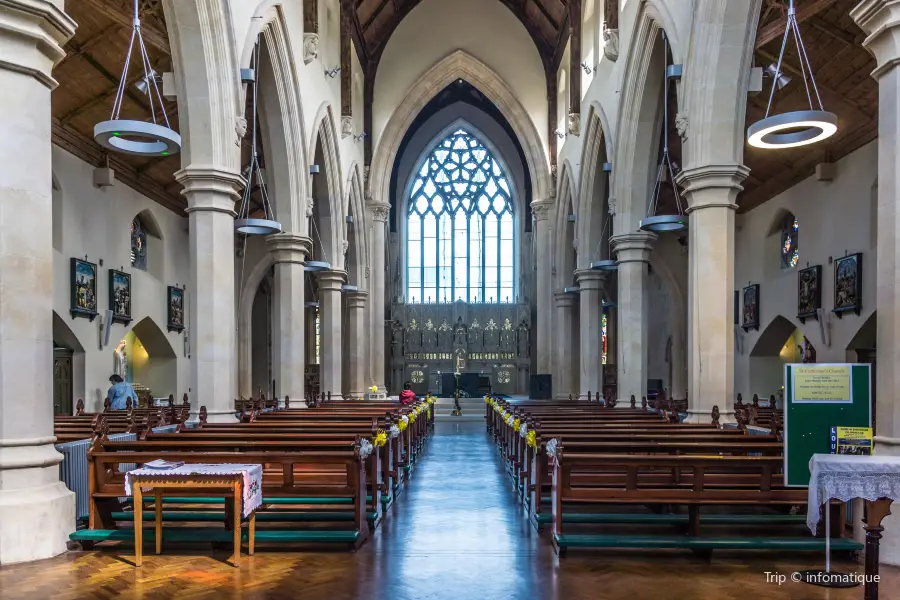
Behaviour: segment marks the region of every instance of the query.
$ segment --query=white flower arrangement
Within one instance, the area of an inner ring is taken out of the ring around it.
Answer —
[[[391,426],[389,432],[392,439],[397,437],[401,434],[399,427],[395,424]]]
[[[514,417],[511,413],[507,418],[506,420],[507,426],[508,424],[511,428],[512,426],[514,421]]]
[[[554,438],[549,440],[546,444],[545,449],[547,456],[552,457],[556,456],[559,443],[558,439]]]
[[[359,449],[359,455],[361,459],[365,460],[372,454],[373,450],[373,445],[368,439],[364,438],[360,440]]]
[[[401,418],[402,421],[408,425],[409,424],[409,420],[408,416],[404,415],[402,415]]]
[[[527,437],[528,429],[527,424],[523,423],[522,422],[519,429],[519,433],[522,438],[526,438]]]

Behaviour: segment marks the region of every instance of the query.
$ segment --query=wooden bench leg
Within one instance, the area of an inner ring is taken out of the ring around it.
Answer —
[[[248,555],[253,556],[255,552],[255,539],[256,517],[256,513],[255,511],[251,514],[249,522],[248,541]]]
[[[134,518],[133,522],[134,530],[135,556],[135,567],[142,567],[143,524],[143,496],[140,484],[136,484],[134,488]]]
[[[233,506],[232,510],[233,516],[233,543],[234,547],[233,564],[234,567],[239,567],[240,563],[241,543],[241,503],[242,497],[241,495],[242,483],[235,482],[233,492]]]
[[[890,509],[892,501],[888,499],[882,498],[875,501],[866,501],[865,524],[866,535],[865,554],[865,570],[866,580],[864,586],[864,600],[878,600],[878,583],[873,577],[879,573],[879,544],[884,528],[881,524],[883,518],[891,514]]]
[[[155,494],[155,502],[154,506],[155,510],[155,519],[156,553],[157,555],[161,554],[162,538],[162,495],[160,491],[156,489]]]

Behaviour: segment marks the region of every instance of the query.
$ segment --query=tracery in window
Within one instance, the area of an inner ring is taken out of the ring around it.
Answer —
[[[407,231],[407,301],[411,303],[465,301],[476,303],[507,303],[515,301],[514,209],[509,178],[499,162],[482,142],[464,129],[458,129],[436,145],[414,177],[408,202]]]
[[[131,266],[141,270],[147,270],[147,234],[139,217],[135,217],[131,224]]]
[[[799,261],[799,222],[793,214],[788,213],[783,219],[781,231],[781,244],[780,248],[781,264],[781,269],[790,269],[796,267]]]

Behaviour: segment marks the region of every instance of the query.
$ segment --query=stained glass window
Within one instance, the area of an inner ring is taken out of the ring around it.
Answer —
[[[437,144],[415,175],[408,200],[407,235],[407,300],[411,303],[466,301],[476,303],[515,303],[514,211],[509,178],[499,162],[482,142],[464,129],[458,129]]]
[[[317,307],[315,315],[315,364],[321,364],[321,334],[320,313]]]
[[[602,364],[607,364],[608,352],[608,317],[605,311],[602,317],[602,325],[601,329],[602,341]]]
[[[147,270],[147,236],[139,217],[135,217],[131,224],[131,265],[136,268],[142,270]]]
[[[799,261],[799,221],[790,213],[786,215],[782,224],[780,253],[781,259],[781,268],[786,270],[796,267]]]

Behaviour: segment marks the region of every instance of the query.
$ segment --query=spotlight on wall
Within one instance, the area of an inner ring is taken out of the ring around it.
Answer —
[[[319,165],[315,164],[311,164],[309,168],[309,173],[310,175],[314,175],[319,174],[320,170],[320,169]]]
[[[367,133],[362,131],[359,135],[355,135],[354,137],[354,141],[358,143],[363,140],[367,137]]]
[[[791,78],[783,73],[778,71],[777,65],[773,63],[769,65],[765,68],[765,74],[771,78],[774,79],[778,89],[781,90],[791,82]]]
[[[582,61],[581,66],[585,73],[589,75],[593,73],[593,69],[585,63],[583,62]]]
[[[157,74],[155,70],[151,69],[149,73],[143,78],[141,80],[134,84],[136,89],[145,95],[147,95],[151,85],[152,85],[153,81],[161,82],[161,77]]]
[[[560,139],[562,139],[566,137],[566,134],[565,134],[558,129],[554,131],[555,135]]]
[[[337,66],[330,70],[325,70],[325,75],[330,78],[335,78],[339,73],[341,69],[340,66]]]

